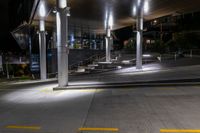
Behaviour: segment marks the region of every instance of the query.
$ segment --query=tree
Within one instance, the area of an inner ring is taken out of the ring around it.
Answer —
[[[171,45],[171,47],[173,47],[177,50],[182,49],[180,50],[184,50],[195,49],[200,48],[199,43],[200,39],[199,39],[197,34],[195,33],[189,32],[191,33],[180,32],[182,33],[175,33],[174,35],[174,39]],[[174,45],[174,46],[172,45],[173,43]]]

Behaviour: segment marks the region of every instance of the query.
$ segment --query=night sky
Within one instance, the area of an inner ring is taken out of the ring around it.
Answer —
[[[8,39],[9,29],[9,25],[10,27],[9,22],[9,17],[8,13],[9,15],[8,8],[8,1],[0,1],[0,11],[1,19],[0,23],[1,27],[0,34],[1,38],[0,39],[0,43],[1,47],[0,45],[0,50],[4,50],[8,48],[5,48],[8,46],[5,44]]]

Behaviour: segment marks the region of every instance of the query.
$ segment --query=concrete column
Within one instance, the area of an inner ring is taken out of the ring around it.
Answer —
[[[63,87],[68,85],[68,53],[69,51],[67,42],[68,38],[68,18],[69,8],[67,6],[67,0],[57,0],[57,11],[56,15],[57,31],[57,46],[58,64],[58,81],[59,87]]]
[[[89,32],[89,43],[91,51],[93,48],[92,39],[92,35],[90,30]]]
[[[106,62],[110,62],[111,58],[110,48],[111,38],[111,30],[109,26],[106,30],[106,39],[105,37],[106,43]]]
[[[94,46],[94,50],[97,50],[97,43],[96,45],[97,36],[95,32],[94,34],[94,42],[93,40]]]
[[[143,17],[144,13],[143,8],[144,4],[144,0],[141,0],[141,1],[138,6],[137,11],[137,23],[136,21],[137,29],[137,33],[136,40],[137,38],[136,42],[137,46],[136,51],[136,69],[142,69],[142,52],[143,36]]]
[[[94,45],[94,50],[97,50],[97,45],[95,40]]]
[[[104,41],[101,41],[101,42],[100,46],[101,44],[100,49],[103,50],[104,48]]]
[[[31,72],[32,62],[32,45],[31,34],[30,30],[32,29],[29,29],[29,67]]]
[[[44,20],[40,20],[39,27],[39,42],[40,58],[40,76],[41,80],[46,80],[47,78],[46,58],[46,35],[45,26],[45,22]]]

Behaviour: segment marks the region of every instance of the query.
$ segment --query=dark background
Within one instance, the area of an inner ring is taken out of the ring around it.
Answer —
[[[1,0],[0,3],[0,14],[1,18],[0,25],[1,25],[0,32],[0,51],[2,52],[6,52],[10,51],[13,52],[18,53],[21,51],[18,45],[14,39],[11,34],[11,30],[12,31],[25,21],[29,22],[28,21],[30,14],[32,6],[33,0]]]

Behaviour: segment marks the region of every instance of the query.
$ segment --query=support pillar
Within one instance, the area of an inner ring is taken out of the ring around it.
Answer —
[[[144,0],[141,0],[138,6],[137,11],[137,23],[136,21],[137,25],[136,23],[137,27],[137,33],[136,40],[137,38],[136,42],[137,46],[136,51],[136,69],[142,69],[142,52],[143,36],[143,17],[144,13],[143,8],[144,4]]]
[[[46,60],[46,35],[45,26],[45,22],[44,20],[40,20],[39,27],[39,42],[40,58],[40,76],[41,80],[45,80],[47,79],[47,75]]]
[[[106,62],[110,62],[111,60],[111,52],[110,54],[111,50],[111,46],[110,48],[111,40],[111,30],[109,26],[106,31],[106,39],[105,37],[106,43]]]
[[[94,50],[97,50],[97,46],[96,42],[97,36],[95,32],[94,34],[94,42],[93,40],[94,46]]]
[[[93,48],[92,39],[91,31],[89,31],[89,40],[90,50],[94,49]]]
[[[68,20],[69,8],[67,6],[67,0],[57,0],[57,11],[56,15],[57,33],[57,47],[58,65],[58,81],[59,87],[63,87],[68,85],[68,55],[69,51],[67,42],[68,38]]]

